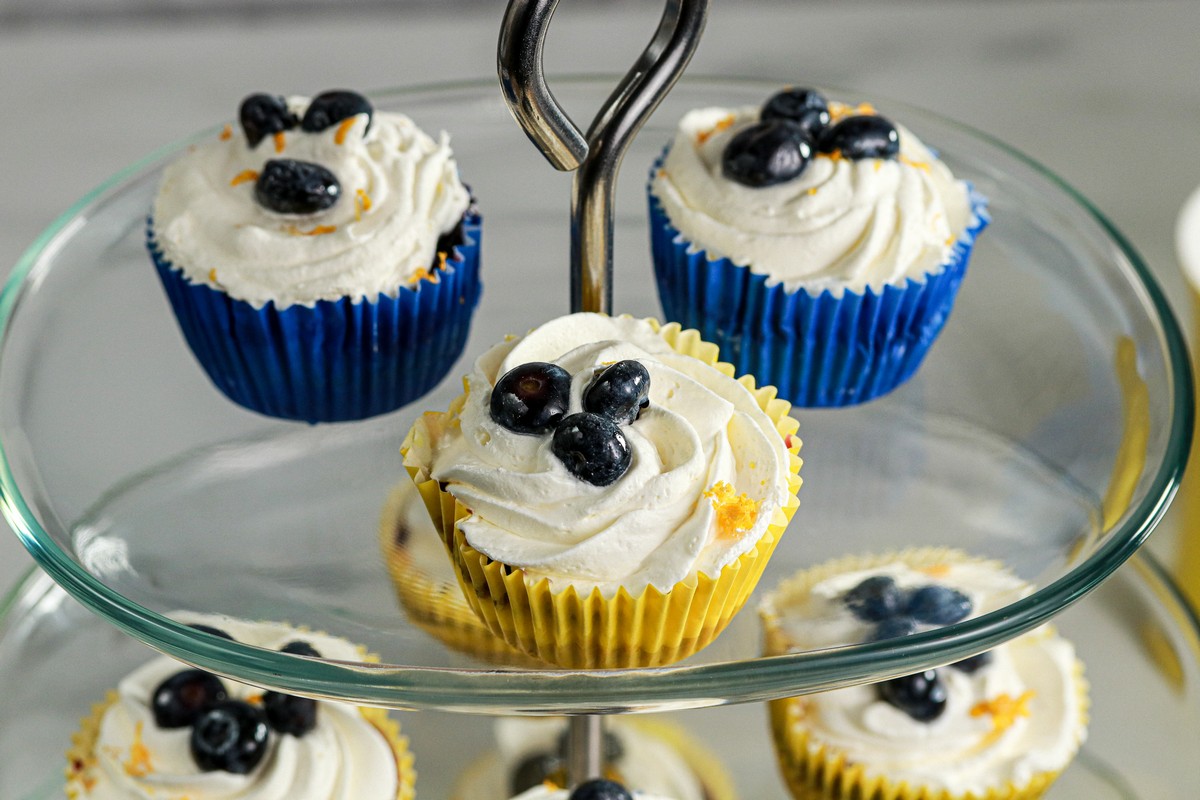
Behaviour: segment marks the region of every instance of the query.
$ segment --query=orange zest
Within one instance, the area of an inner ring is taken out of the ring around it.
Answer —
[[[314,236],[323,235],[335,232],[337,230],[336,226],[330,225],[318,225],[307,231],[299,229],[297,226],[291,225],[286,228],[286,232],[295,236]]]
[[[760,502],[752,499],[744,493],[736,494],[733,486],[723,481],[718,481],[708,490],[704,492],[704,496],[711,499],[716,515],[718,533],[722,536],[731,537],[743,534],[752,528],[757,520]]]
[[[236,186],[242,183],[257,181],[259,174],[256,170],[248,169],[241,172],[230,181],[230,186]]]
[[[125,772],[132,777],[144,777],[153,771],[149,750],[143,740],[143,722],[139,721],[135,724],[134,739],[130,746],[129,758],[123,765]]]
[[[433,271],[428,270],[424,268],[418,268],[410,279],[410,284],[415,284],[423,280],[426,280],[432,283],[438,283],[439,281],[438,275]]]
[[[347,134],[354,124],[356,117],[352,116],[342,120],[335,132],[334,139],[335,144],[340,145],[344,145]]]
[[[735,122],[735,118],[731,113],[717,121],[713,127],[707,130],[701,131],[696,134],[696,139],[697,145],[702,145],[710,138],[717,133],[725,130],[731,127]]]
[[[219,141],[228,141],[232,136],[232,125],[226,124],[223,128],[219,135]]]
[[[1028,690],[1015,698],[1005,692],[993,698],[981,701],[971,708],[970,717],[977,717],[988,715],[992,716],[993,735],[998,735],[1009,728],[1020,718],[1030,716],[1029,704],[1035,694],[1032,690]]]
[[[860,115],[875,115],[878,113],[872,104],[865,102],[854,105],[836,102],[829,103],[830,123],[832,124],[846,117]]]
[[[273,136],[274,145],[276,153],[281,153],[284,151],[286,144],[286,139],[284,131],[278,131]]]
[[[354,202],[355,208],[355,221],[361,220],[362,214],[370,210],[372,206],[372,201],[370,197],[363,188],[358,188],[355,192],[355,198]]]

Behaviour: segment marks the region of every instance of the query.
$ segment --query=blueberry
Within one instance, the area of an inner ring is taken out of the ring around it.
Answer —
[[[235,774],[248,774],[266,755],[269,736],[269,727],[263,711],[242,701],[226,700],[210,709],[198,719],[191,731],[190,749],[197,766],[204,771],[219,770]]]
[[[583,410],[605,416],[619,424],[632,423],[649,403],[650,376],[646,368],[637,360],[623,360],[609,366],[595,378],[583,393],[582,402]]]
[[[205,711],[217,703],[227,699],[227,692],[221,680],[210,673],[194,668],[175,673],[160,683],[151,695],[151,704],[156,724],[160,728],[178,728],[190,725]]]
[[[632,455],[628,443],[617,424],[606,417],[588,412],[580,412],[564,418],[555,430],[552,441],[552,451],[573,475],[594,486],[607,486],[613,483],[625,473],[631,463]]]
[[[933,625],[947,625],[963,620],[971,613],[972,605],[968,596],[954,589],[939,585],[929,585],[918,588],[910,593],[905,606],[905,613],[921,623]]]
[[[900,147],[898,131],[892,123],[884,117],[876,115],[858,115],[845,118],[826,130],[819,140],[818,147],[821,152],[827,153],[838,152],[846,158],[853,160],[875,158],[886,159],[895,158],[899,152]]]
[[[220,629],[207,625],[196,623],[194,624],[189,624],[188,627],[207,634],[232,641],[235,641],[231,635]]]
[[[256,199],[264,208],[283,214],[310,214],[330,208],[337,202],[341,193],[340,184],[332,172],[318,164],[290,159],[274,159],[266,162],[258,177],[254,190]]]
[[[563,762],[558,756],[547,753],[537,753],[527,757],[518,763],[510,778],[510,793],[515,796],[535,787],[540,786],[547,780],[561,774],[564,768]]]
[[[317,724],[317,703],[314,699],[267,691],[263,697],[263,708],[270,727],[280,733],[301,737],[311,731]]]
[[[881,575],[865,579],[843,596],[843,602],[857,619],[867,622],[878,622],[900,613],[904,596],[892,577]]]
[[[273,134],[294,128],[298,123],[296,116],[288,108],[286,100],[281,96],[258,93],[249,96],[243,100],[239,109],[239,123],[250,147],[255,148],[262,139]]]
[[[951,667],[968,674],[972,674],[991,663],[992,659],[992,655],[990,651],[985,651],[974,656],[961,660],[950,665]]]
[[[812,156],[812,143],[801,128],[790,121],[776,119],[761,121],[738,132],[728,143],[723,153],[722,164],[723,174],[728,179],[752,188],[762,188],[791,180],[799,176],[806,168]]]
[[[920,722],[929,722],[939,717],[945,709],[947,699],[946,690],[936,669],[885,681],[876,685],[878,694],[881,699]]]
[[[632,800],[632,794],[621,785],[613,781],[605,779],[593,779],[578,785],[569,795],[568,800]]]
[[[498,380],[490,397],[490,415],[498,424],[517,433],[538,435],[548,432],[558,425],[566,413],[570,395],[570,375],[559,366],[544,362],[529,362],[513,368]]]
[[[830,122],[827,100],[819,91],[805,88],[792,88],[780,92],[771,97],[762,107],[760,116],[762,120],[780,119],[789,121],[799,126],[814,142]]]
[[[355,115],[364,114],[368,115],[368,122],[364,134],[370,129],[373,106],[362,94],[347,90],[332,90],[320,94],[313,98],[300,123],[302,130],[309,132],[319,132]]]
[[[321,654],[310,643],[300,640],[296,640],[287,643],[280,648],[280,652],[316,658],[320,658]]]
[[[871,635],[870,640],[875,641],[897,638],[909,635],[916,631],[916,623],[911,617],[897,616],[885,619],[878,623]]]

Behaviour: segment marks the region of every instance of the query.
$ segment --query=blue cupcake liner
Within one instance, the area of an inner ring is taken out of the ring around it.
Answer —
[[[313,423],[358,420],[393,411],[427,393],[444,377],[463,350],[482,288],[479,276],[481,217],[471,210],[463,219],[465,243],[456,248],[435,281],[426,280],[400,287],[395,298],[381,294],[372,302],[350,298],[277,308],[272,301],[259,308],[207,285],[192,283],[162,253],[155,239],[153,218],[147,220],[146,245],[186,341],[213,384],[233,402],[264,415]]]
[[[767,278],[725,258],[710,260],[706,252],[685,238],[669,221],[663,208],[648,186],[652,254],[660,299],[665,317],[697,330],[721,348],[722,360],[732,363],[739,374],[752,373],[758,382],[776,386],[780,396],[800,407],[841,407],[862,403],[888,393],[908,380],[916,371],[949,317],[977,235],[989,222],[986,199],[969,186],[971,218],[945,263],[917,280],[907,279],[903,285],[885,285],[881,291],[843,292],[839,298],[827,289],[815,295],[802,287],[789,291],[781,284],[767,285]],[[651,183],[661,164],[661,158],[651,171]]]

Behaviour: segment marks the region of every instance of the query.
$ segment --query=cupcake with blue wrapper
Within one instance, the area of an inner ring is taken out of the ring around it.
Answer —
[[[213,384],[234,402],[269,416],[313,422],[356,420],[392,411],[426,393],[443,378],[461,352],[480,293],[479,258],[481,219],[462,180],[446,134],[431,138],[404,115],[376,111],[364,96],[351,91],[330,91],[311,99],[254,94],[241,103],[238,133],[228,126],[216,140],[198,145],[166,169],[147,228],[147,245],[185,338]]]
[[[697,109],[685,115],[665,156],[654,166],[649,186],[652,249],[659,292],[666,317],[698,330],[722,349],[737,370],[777,386],[783,398],[804,407],[848,406],[891,392],[914,374],[949,316],[976,237],[987,223],[985,200],[951,172],[914,134],[865,105],[854,106],[830,101],[813,89],[786,89],[760,107]]]

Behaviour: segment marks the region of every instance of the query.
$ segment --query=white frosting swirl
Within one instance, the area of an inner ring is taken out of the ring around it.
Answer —
[[[616,772],[622,784],[631,790],[682,800],[707,800],[706,790],[695,771],[672,745],[649,730],[643,730],[637,723],[613,718],[607,728],[620,745],[621,755],[607,766]],[[561,718],[503,718],[495,724],[496,757],[483,764],[483,768],[469,774],[468,779],[455,788],[451,800],[506,800],[513,773],[528,758],[542,754],[557,754],[568,727]]]
[[[180,798],[199,800],[396,800],[399,786],[396,759],[389,741],[353,705],[320,701],[315,728],[300,738],[271,731],[267,755],[248,775],[200,771],[189,751],[190,727],[163,730],[156,725],[150,703],[154,690],[163,680],[187,666],[167,657],[158,658],[135,670],[118,684],[117,700],[104,713],[95,752],[97,768],[88,772],[94,783],[79,796],[88,800],[162,800]],[[358,649],[347,641],[328,636],[299,632],[287,626],[205,620],[207,624],[217,625],[240,641],[275,650],[296,639],[312,644],[324,657],[353,661],[362,660]],[[243,700],[263,690],[222,678],[230,698]],[[140,744],[148,760],[139,760],[134,752]]]
[[[539,786],[526,791],[510,800],[570,800],[570,791],[565,789],[558,789],[547,786]],[[678,800],[678,798],[669,798],[664,796],[647,794],[642,792],[634,791],[631,796],[636,800]]]
[[[816,153],[803,173],[796,179],[772,186],[752,189],[722,175],[722,153],[732,137],[760,118],[757,106],[737,109],[708,108],[691,111],[683,117],[668,154],[651,187],[674,227],[712,259],[726,258],[792,290],[802,287],[814,294],[826,289],[836,294],[846,289],[856,292],[918,278],[944,264],[956,238],[964,232],[971,217],[966,186],[909,131],[898,124],[900,149],[899,158],[853,160]],[[850,113],[850,108],[831,103],[831,113]]]
[[[391,296],[433,264],[438,236],[455,228],[469,205],[469,195],[460,178],[445,132],[434,141],[404,115],[375,111],[365,137],[368,115],[358,114],[344,131],[338,124],[315,134],[296,128],[284,134],[285,149],[278,153],[270,135],[251,150],[240,133],[199,145],[166,168],[154,207],[155,237],[164,254],[191,282],[210,285],[258,307],[273,300],[279,308],[347,297],[372,301],[380,294]],[[284,215],[265,208],[254,199],[255,180],[237,178],[260,172],[268,159],[285,158],[317,163],[332,171],[340,183],[341,195],[331,208],[311,215]],[[287,101],[299,116],[308,105],[307,97]]]
[[[825,747],[864,767],[866,777],[883,776],[894,784],[905,782],[962,797],[970,793],[980,796],[1007,783],[1026,785],[1036,774],[1060,770],[1071,760],[1085,735],[1082,680],[1072,644],[1045,626],[991,650],[991,661],[972,674],[948,666],[937,670],[948,694],[943,713],[931,722],[920,722],[879,698],[875,686],[858,686],[797,698],[802,716],[792,722],[807,731],[810,751]],[[934,584],[948,585],[972,597],[972,617],[1008,604],[1027,592],[1028,585],[988,562],[940,564],[935,576],[900,563],[839,575],[815,584],[808,598],[791,598],[777,606],[766,602],[781,628],[804,649],[847,643],[851,630],[859,630],[858,641],[865,638],[870,626],[855,619],[842,600],[844,593],[871,575],[890,575],[903,588]],[[1013,702],[1021,708],[1006,725],[999,718]]]
[[[472,514],[459,523],[470,545],[497,561],[524,569],[532,579],[548,578],[555,591],[571,584],[582,592],[596,586],[609,597],[621,586],[636,595],[649,584],[665,591],[695,571],[712,575],[754,546],[787,500],[788,452],[773,424],[744,386],[698,359],[676,353],[647,321],[578,313],[553,320],[520,339],[502,343],[480,356],[466,382],[467,394],[458,423],[448,426],[439,440],[428,443],[430,453],[411,452]],[[574,477],[551,451],[551,436],[518,435],[494,422],[489,413],[490,394],[498,378],[517,365],[537,361],[555,362],[572,375],[569,414],[581,410],[581,395],[598,369],[625,358],[639,360],[651,375],[650,404],[636,421],[622,428],[633,453],[628,472],[610,486],[598,487]],[[753,526],[736,536],[718,533],[713,502],[704,492],[724,481],[759,505]]]

